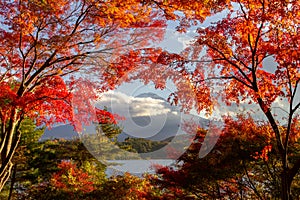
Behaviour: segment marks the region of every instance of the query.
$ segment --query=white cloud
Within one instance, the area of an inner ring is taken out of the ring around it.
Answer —
[[[173,111],[172,114],[177,115],[178,115],[178,112],[177,111]]]
[[[101,107],[106,106],[111,109],[113,113],[116,113],[122,116],[138,117],[141,116],[153,116],[166,114],[170,112],[171,112],[170,108],[166,107],[166,103],[164,100],[160,99],[155,99],[148,97],[135,97],[127,95],[121,92],[110,91],[110,92],[105,93],[102,97],[98,102],[98,103]]]
[[[168,114],[172,112],[167,102],[162,99],[156,99],[148,97],[136,97],[130,96],[121,92],[115,91],[111,91],[104,94],[98,102],[98,106],[102,107],[107,106],[113,114],[114,113],[126,118],[125,120],[120,122],[121,127],[123,127],[123,131],[128,134],[135,137],[150,137],[155,135],[160,132],[165,125],[167,118]],[[150,121],[146,125],[141,125],[134,120],[142,121],[143,120]],[[145,118],[136,118],[134,117],[147,117]]]
[[[195,30],[193,31],[189,31],[186,33],[180,34],[178,33],[176,34],[178,42],[179,42],[183,45],[183,49],[184,49],[190,46],[192,43],[194,39],[195,34],[196,36]]]
[[[193,41],[193,38],[186,36],[180,36],[182,37],[178,37],[178,42],[179,42],[183,45],[183,49],[185,49],[191,45]]]

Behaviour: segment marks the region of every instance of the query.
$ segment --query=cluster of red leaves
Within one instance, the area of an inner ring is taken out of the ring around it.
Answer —
[[[138,79],[145,78],[141,74],[147,73],[148,68],[152,66],[156,61],[162,49],[150,48],[143,48],[145,49],[140,49],[129,52],[120,56],[115,62],[111,63],[108,67],[103,73],[103,77],[105,77],[103,84],[107,84],[111,87],[108,89],[113,89],[117,85],[124,82],[134,79]],[[149,81],[146,78],[145,81]]]
[[[208,131],[200,128],[196,123],[186,122],[183,127],[188,134],[194,135],[193,140],[191,144],[183,155],[178,158],[178,164],[176,168],[156,165],[155,168],[159,178],[155,179],[160,186],[171,191],[175,188],[188,189],[194,187],[199,191],[199,195],[203,196],[208,195],[210,190],[213,191],[215,190],[211,184],[217,182],[219,187],[224,198],[230,196],[234,198],[235,192],[239,191],[239,184],[236,177],[240,173],[244,173],[242,163],[257,161],[261,160],[268,161],[270,154],[275,152],[272,147],[274,143],[274,134],[270,126],[264,122],[258,122],[254,120],[249,116],[238,115],[237,118],[229,117],[224,117],[224,124],[220,132],[219,138],[214,147],[205,157],[199,157],[199,153],[204,144],[204,148],[209,148],[210,140],[205,143]]]
[[[162,198],[161,198],[159,190],[156,190],[155,185],[152,185],[151,181],[150,180],[150,175],[146,175],[146,176],[142,178],[132,175],[128,173],[124,173],[124,175],[123,176],[111,177],[106,183],[105,188],[106,188],[103,194],[104,195],[109,197],[112,199],[134,199],[145,200],[164,199]]]
[[[264,147],[263,150],[261,150],[260,154],[259,152],[255,152],[255,155],[254,153],[253,158],[258,159],[262,159],[266,161],[270,158],[269,157],[268,154],[270,153],[272,149],[272,145],[268,145]]]
[[[221,136],[222,139],[231,138],[238,138],[241,142],[245,141],[246,142],[253,141],[253,143],[258,143],[260,147],[261,151],[255,151],[255,148],[250,149],[246,150],[256,159],[261,159],[268,160],[269,153],[271,153],[275,135],[270,125],[265,122],[258,122],[253,119],[250,116],[246,117],[242,115],[238,115],[236,119],[228,116],[224,118],[225,126],[223,132]],[[248,147],[240,146],[242,150]]]
[[[113,114],[109,112],[106,110],[97,109],[96,112],[96,118],[98,123],[103,124],[118,124],[116,123],[120,120],[124,120],[124,117],[122,117],[117,114]]]
[[[94,184],[90,175],[82,170],[77,168],[75,164],[69,161],[62,161],[57,167],[61,170],[53,174],[51,180],[51,185],[55,188],[60,189],[71,194],[75,192],[81,192],[86,193],[91,192],[95,189]]]
[[[213,2],[207,1],[190,1],[180,0],[172,1],[174,0],[168,1],[163,0],[155,1],[148,0],[143,2],[149,2],[153,4],[156,8],[164,11],[164,17],[169,20],[176,20],[180,22],[180,24],[177,28],[177,31],[182,32],[186,32],[189,27],[194,26],[198,24],[203,22],[207,17],[213,14],[222,10],[227,7],[231,7],[230,1],[226,0],[217,0]]]
[[[4,122],[9,118],[12,110],[16,109],[20,110],[19,115],[25,115],[26,117],[35,118],[37,125],[44,123],[47,125],[50,125],[55,122],[64,122],[67,120],[72,121],[73,112],[71,104],[72,95],[67,88],[63,80],[60,76],[53,76],[51,77],[45,78],[39,82],[43,85],[37,87],[33,90],[24,93],[22,97],[18,97],[17,90],[19,86],[20,88],[20,83],[15,82],[9,83],[4,81],[0,86],[0,90],[3,91],[0,95],[1,106],[0,109],[1,117],[1,121]]]
[[[116,124],[120,120],[124,120],[124,118],[114,113],[113,114],[104,109],[105,110],[95,107],[95,101],[93,100],[100,98],[101,93],[107,89],[103,88],[99,90],[95,89],[98,87],[93,83],[92,83],[87,80],[79,78],[79,79],[70,83],[72,87],[71,92],[72,90],[72,104],[74,112],[72,121],[75,126],[76,130],[80,131],[82,129],[82,125],[87,125],[91,122],[95,122],[103,124]]]
[[[1,90],[0,98],[0,102],[1,106],[0,109],[1,117],[1,121],[5,122],[7,118],[8,118],[10,113],[12,109],[12,106],[15,102],[17,98],[16,92],[12,89],[11,85],[7,83],[2,83],[0,86],[0,92]]]

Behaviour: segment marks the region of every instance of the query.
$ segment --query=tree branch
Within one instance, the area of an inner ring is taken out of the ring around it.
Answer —
[[[242,75],[249,83],[253,83],[251,81],[245,73],[238,65],[227,58],[224,53],[215,47],[208,44],[206,44],[207,46],[220,54],[226,62],[227,62],[237,69]]]

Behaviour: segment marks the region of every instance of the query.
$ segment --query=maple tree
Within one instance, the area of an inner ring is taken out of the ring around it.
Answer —
[[[19,129],[23,118],[29,118],[34,119],[37,125],[43,124],[50,125],[54,123],[67,121],[75,125],[79,129],[82,122],[90,122],[93,115],[88,112],[95,112],[91,100],[95,100],[99,93],[113,87],[117,83],[109,80],[113,75],[118,77],[109,64],[118,62],[117,58],[121,55],[134,49],[147,47],[152,43],[160,40],[164,32],[161,28],[165,26],[164,20],[158,18],[161,14],[146,3],[130,0],[125,1],[117,0],[106,1],[88,0],[81,0],[73,1],[63,0],[55,1],[24,0],[20,1],[0,1],[0,33],[1,37],[0,48],[0,102],[1,144],[0,191],[9,177],[12,165],[11,159],[19,142],[21,133]],[[123,69],[129,69],[131,65],[127,64]]]
[[[179,54],[162,52],[156,61],[158,65],[167,72],[161,79],[172,79],[178,87],[178,82],[188,82],[190,87],[182,88],[171,95],[175,104],[179,103],[189,111],[194,105],[198,111],[205,110],[211,114],[217,101],[222,101],[221,105],[236,105],[251,104],[259,108],[264,119],[269,122],[276,143],[266,149],[274,149],[279,156],[281,172],[281,199],[290,199],[291,185],[300,167],[300,159],[293,160],[289,156],[292,141],[298,141],[299,135],[299,112],[300,103],[297,95],[300,80],[299,53],[299,34],[300,6],[299,1],[295,0],[286,1],[282,0],[234,0],[229,2],[222,2],[227,4],[227,8],[223,7],[227,15],[206,27],[197,27],[204,19],[196,19],[201,15],[202,7],[192,11],[187,11],[181,17],[184,24],[178,28],[183,32],[192,27],[192,31],[196,29],[196,34],[194,42]],[[286,114],[283,119],[279,119],[272,108],[277,107],[276,103],[281,101],[287,106],[282,108]],[[185,97],[181,90],[193,90],[194,96]],[[179,71],[182,75],[175,77],[171,70]],[[165,81],[162,86],[156,82],[159,88],[165,88]],[[152,75],[147,74],[148,78],[159,72],[153,71]],[[270,63],[270,59],[275,61]],[[284,124],[286,128],[281,128]]]
[[[203,158],[199,158],[199,152],[203,145],[207,145],[204,141],[208,131],[203,129],[193,122],[188,122],[186,125],[190,131],[189,134],[195,135],[193,141],[184,154],[179,157],[175,166],[155,166],[158,176],[153,178],[154,182],[162,189],[170,192],[176,194],[176,190],[181,190],[183,195],[193,194],[196,199],[206,198],[211,199],[275,199],[280,198],[280,167],[279,157],[271,146],[276,145],[276,141],[270,125],[264,121],[256,121],[249,116],[238,115],[237,120],[229,116],[224,117],[225,124],[218,141],[210,153]],[[296,159],[300,157],[295,152],[299,151],[299,142],[294,142],[291,142],[291,150],[289,154],[290,159]],[[293,184],[294,188],[291,192],[293,198],[299,198],[299,178]]]

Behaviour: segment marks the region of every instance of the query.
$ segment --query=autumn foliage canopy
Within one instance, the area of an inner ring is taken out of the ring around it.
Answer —
[[[114,88],[125,81],[140,80],[146,84],[152,81],[157,89],[165,89],[167,81],[173,82],[177,90],[171,94],[169,100],[176,105],[181,105],[183,111],[195,110],[210,115],[220,107],[253,105],[268,124],[268,133],[274,142],[257,151],[256,157],[267,160],[269,151],[276,151],[281,163],[281,199],[290,199],[291,184],[300,167],[300,159],[290,159],[289,151],[299,138],[299,111],[300,104],[298,95],[300,78],[299,57],[299,35],[300,5],[298,0],[246,0],[187,1],[117,0],[101,1],[95,0],[57,1],[49,0],[7,1],[1,0],[0,5],[0,99],[1,151],[0,190],[8,179],[12,165],[11,160],[21,136],[20,125],[23,119],[28,118],[34,119],[37,125],[51,125],[58,122],[70,122],[80,131],[82,124],[98,119],[115,123],[113,116],[103,110],[95,110],[93,103],[103,92]],[[182,33],[193,32],[195,37],[188,46],[179,53],[169,52],[155,46],[158,42],[162,41],[167,25],[167,21],[176,21],[178,25],[176,30]],[[206,19],[221,12],[223,16],[208,25],[202,26]],[[282,120],[273,111],[278,105],[285,105]],[[247,112],[253,115],[250,108]]]

